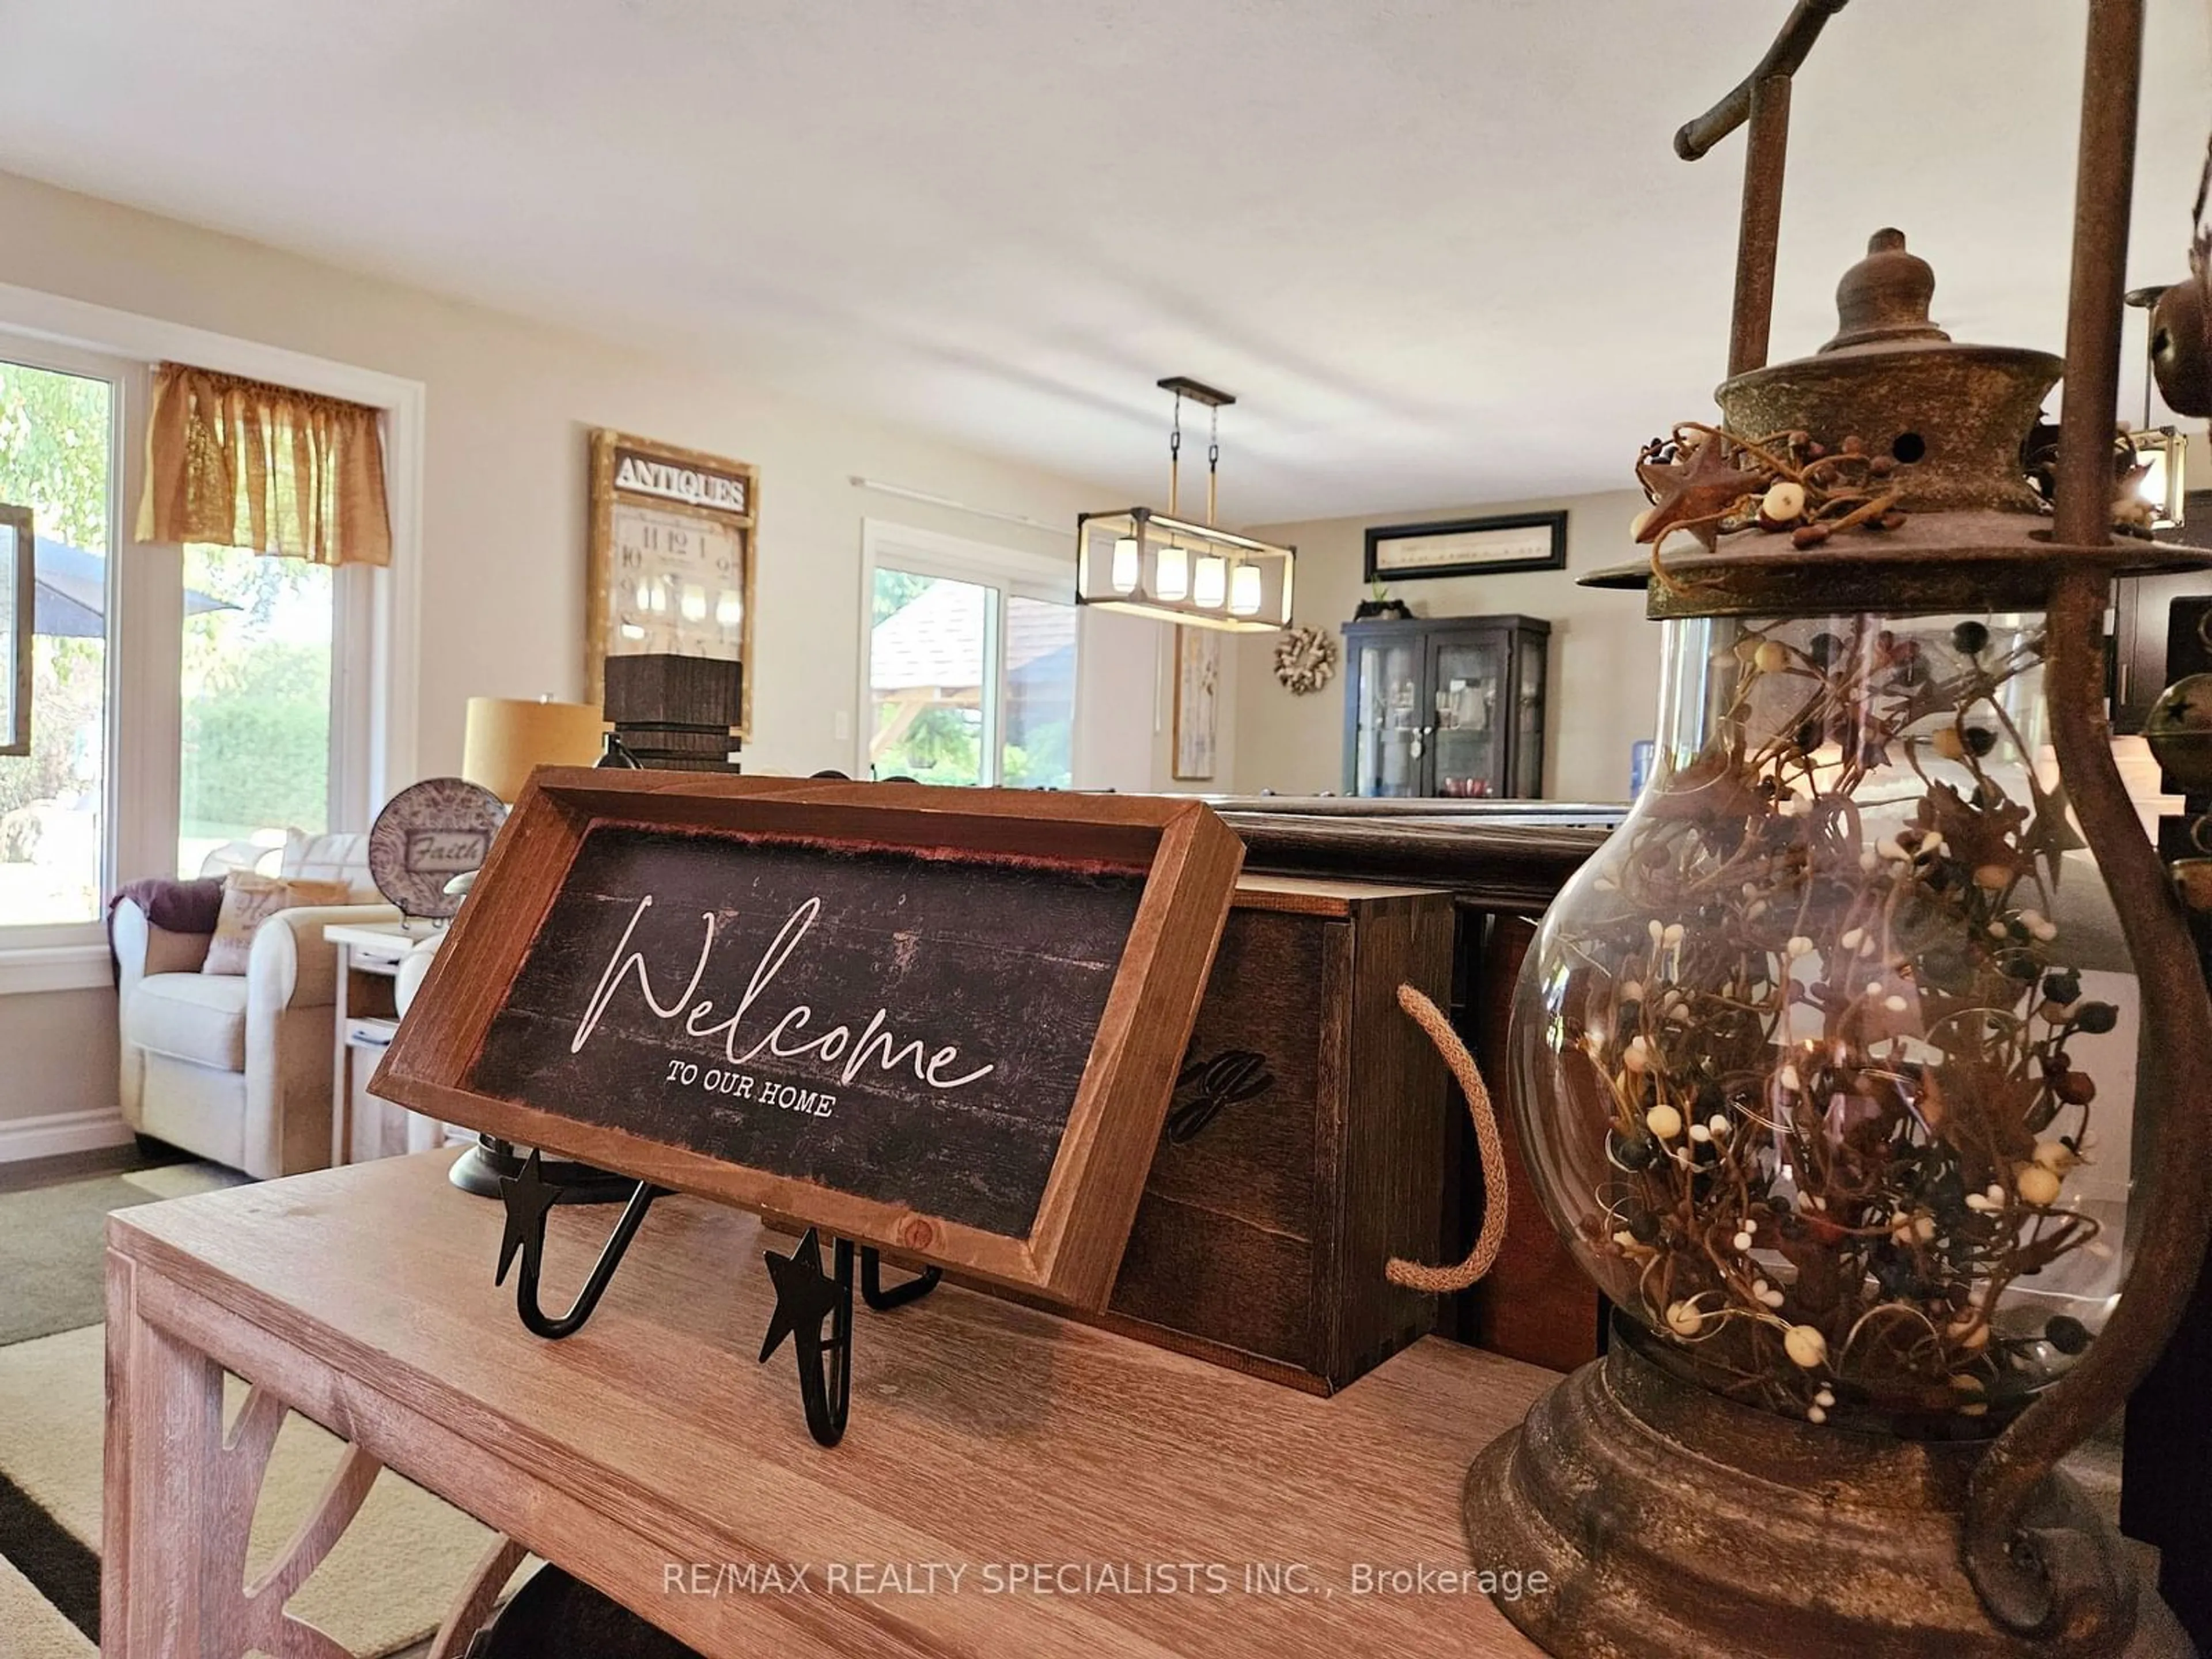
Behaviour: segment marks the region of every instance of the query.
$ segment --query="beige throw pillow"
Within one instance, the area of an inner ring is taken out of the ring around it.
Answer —
[[[268,877],[235,870],[226,876],[217,927],[201,969],[204,974],[236,975],[246,973],[253,934],[265,918],[281,910],[310,906],[345,904],[351,901],[350,885],[345,881]]]

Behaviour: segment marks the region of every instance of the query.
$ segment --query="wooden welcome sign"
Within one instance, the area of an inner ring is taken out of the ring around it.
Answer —
[[[526,789],[374,1079],[373,1091],[422,1113],[669,1187],[733,1203],[1085,1308],[1103,1306],[1123,1250],[1242,862],[1242,844],[1210,810],[1194,801],[545,768]]]

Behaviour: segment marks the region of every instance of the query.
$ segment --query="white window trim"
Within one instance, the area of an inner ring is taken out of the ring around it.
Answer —
[[[362,712],[349,722],[333,722],[334,822],[366,825],[371,808],[416,775],[422,585],[421,527],[427,390],[423,383],[296,351],[15,285],[0,284],[0,341],[18,341],[34,359],[82,352],[139,367],[120,388],[112,548],[146,550],[133,537],[143,447],[127,441],[131,410],[144,406],[149,380],[143,366],[173,360],[368,404],[384,411],[386,481],[393,554],[384,580],[361,584],[337,608],[354,650],[368,642],[366,696],[346,687],[340,707]],[[181,617],[163,615],[161,605],[123,599],[111,665],[110,790],[113,799],[158,799],[174,794],[179,735],[173,690]],[[101,923],[7,931],[0,950],[0,992],[103,988],[110,982]],[[104,879],[111,884],[173,872],[174,844],[153,845],[148,824],[118,822],[106,825]],[[143,557],[118,561],[118,578],[150,591],[162,586]],[[342,674],[361,660],[333,639]],[[127,745],[119,739],[127,721],[134,736]],[[365,746],[366,767],[353,762]]]
[[[124,543],[123,516],[129,485],[137,476],[125,435],[130,406],[146,383],[143,366],[68,343],[0,332],[0,356],[31,368],[96,381],[107,386],[110,394],[106,517],[110,555]],[[0,992],[69,989],[105,981],[104,933],[96,919],[82,922],[16,925],[0,929]],[[102,892],[112,889],[118,866],[117,803],[125,688],[144,672],[112,627],[106,638],[100,842],[95,884]],[[124,584],[135,569],[144,582],[143,563],[109,557],[106,566],[108,612],[113,617]]]
[[[112,969],[106,944],[77,942],[16,946],[0,949],[0,995],[97,988],[112,984]]]
[[[853,776],[864,780],[870,776],[869,729],[872,720],[872,647],[874,581],[878,567],[998,587],[1011,595],[1073,605],[1077,576],[1073,553],[1054,555],[1004,547],[885,520],[864,517],[859,605],[858,687],[854,735]],[[983,710],[983,744],[994,775],[999,762],[1000,692]],[[1079,704],[1070,729],[1070,776],[1082,777],[1084,722]],[[1003,682],[1002,618],[994,616],[986,641]]]

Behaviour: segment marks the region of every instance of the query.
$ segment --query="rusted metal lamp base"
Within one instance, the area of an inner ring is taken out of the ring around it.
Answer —
[[[1548,1590],[1498,1601],[1501,1613],[1548,1652],[1574,1659],[1709,1659],[1716,1654],[1785,1656],[1794,1659],[2126,1659],[2188,1649],[2137,1645],[2136,1575],[2121,1539],[2063,1476],[2048,1482],[2033,1519],[2066,1587],[2059,1629],[2037,1641],[1996,1630],[1958,1563],[1959,1519],[1979,1443],[1914,1444],[1801,1425],[1721,1399],[1666,1372],[1618,1337],[1607,1358],[1577,1370],[1536,1403],[1523,1426],[1486,1447],[1467,1474],[1462,1515],[1476,1566],[1546,1574]]]

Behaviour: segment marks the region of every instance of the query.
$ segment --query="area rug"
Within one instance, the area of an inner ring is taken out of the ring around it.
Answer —
[[[189,1161],[149,1167],[125,1173],[118,1178],[157,1200],[179,1198],[252,1182],[250,1176],[205,1162]]]
[[[9,1659],[85,1659],[96,1643],[104,1412],[104,1221],[111,1211],[235,1185],[246,1178],[206,1164],[184,1163],[0,1195],[0,1651]],[[289,1605],[294,1614],[319,1626],[358,1659],[401,1653],[434,1632],[489,1541],[487,1529],[419,1488],[386,1471],[339,1543]],[[264,1567],[306,1517],[343,1454],[342,1443],[298,1416],[288,1419],[272,1455],[252,1532],[248,1573]],[[227,1387],[226,1411],[234,1414],[246,1391],[234,1378]]]
[[[246,1177],[208,1164],[186,1163],[0,1194],[0,1346],[100,1322],[103,1316],[105,1218],[112,1211],[237,1184]]]
[[[6,1632],[7,1651],[13,1659],[92,1659],[98,1650],[94,1643],[58,1612],[31,1584],[4,1559],[0,1559],[0,1631]]]
[[[434,1632],[490,1540],[482,1525],[386,1471],[332,1553],[289,1604],[293,1613],[324,1629],[349,1652],[368,1659],[400,1650]],[[0,1349],[0,1474],[88,1551],[97,1550],[100,1520],[104,1330],[94,1326]],[[287,1420],[271,1458],[252,1532],[247,1574],[258,1574],[306,1518],[343,1454],[342,1443],[295,1415]],[[227,1390],[226,1413],[234,1413],[246,1390],[234,1379]],[[0,1554],[15,1553],[0,1536]]]

